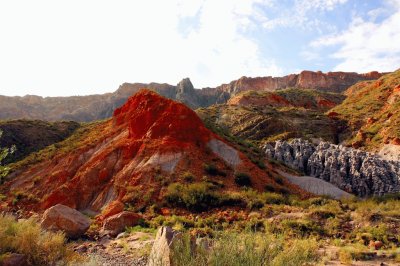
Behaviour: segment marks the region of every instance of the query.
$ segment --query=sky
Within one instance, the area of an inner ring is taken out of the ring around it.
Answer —
[[[155,82],[177,84],[181,79],[189,77],[196,88],[213,87],[246,76],[280,76],[307,70],[365,72],[376,70],[386,72],[400,68],[400,0],[134,0],[34,0],[0,0],[0,95],[18,95],[63,96],[97,94],[115,91],[123,82]]]

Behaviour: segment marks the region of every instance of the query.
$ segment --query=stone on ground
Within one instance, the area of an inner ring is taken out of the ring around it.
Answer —
[[[11,254],[4,255],[1,260],[0,263],[1,266],[23,266],[27,265],[27,260],[26,256],[22,254],[10,253]]]
[[[44,212],[43,217],[41,223],[42,228],[53,231],[63,231],[68,238],[77,238],[83,235],[89,228],[91,223],[89,219],[77,210],[71,208],[60,204],[58,204],[52,207],[51,207]]]
[[[133,212],[127,211],[123,211],[123,212],[116,214],[105,219],[101,233],[104,235],[109,235],[113,237],[117,236],[120,233],[124,231],[126,227],[131,227],[137,225],[139,221],[142,217],[138,214]]]
[[[172,229],[173,228],[163,226],[158,230],[148,261],[148,266],[168,266],[172,265],[172,247],[176,239],[180,237],[181,233]]]

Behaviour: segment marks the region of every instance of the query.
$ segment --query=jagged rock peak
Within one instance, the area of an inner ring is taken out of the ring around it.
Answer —
[[[193,85],[189,78],[183,78],[177,85],[177,92],[180,93],[185,93],[193,91],[194,89]]]
[[[273,144],[266,144],[263,148],[268,158],[274,159],[303,172],[307,175],[317,177],[329,182],[348,192],[353,193],[359,196],[380,195],[400,192],[400,161],[388,161],[375,154],[366,152],[360,150],[332,144],[325,142],[321,142],[317,145],[305,140],[299,139],[295,139],[291,141],[278,141]]]

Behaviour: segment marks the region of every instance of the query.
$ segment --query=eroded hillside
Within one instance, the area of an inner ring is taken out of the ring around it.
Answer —
[[[14,153],[10,154],[5,158],[4,163],[11,163],[22,159],[30,154],[30,153],[38,151],[50,145],[54,144],[63,140],[70,136],[74,131],[80,127],[79,123],[71,121],[56,122],[52,123],[36,120],[12,120],[10,121],[0,121],[0,129],[3,133],[0,139],[0,147],[10,147],[15,144],[16,149]]]
[[[59,203],[94,214],[108,215],[109,210],[106,206],[119,206],[132,208],[137,211],[145,211],[149,206],[163,201],[169,185],[175,182],[207,184],[208,189],[225,192],[238,190],[242,184],[250,186],[259,191],[263,191],[267,185],[272,189],[289,189],[291,193],[301,193],[300,189],[285,182],[277,183],[273,176],[252,163],[245,155],[235,149],[228,143],[204,127],[203,123],[193,111],[184,105],[167,99],[151,91],[142,90],[129,99],[122,107],[116,110],[112,119],[91,124],[79,130],[68,139],[60,143],[56,150],[48,148],[31,155],[24,160],[11,166],[13,172],[8,176],[8,180],[2,188],[1,194],[7,195],[7,199],[3,204],[3,208],[20,208],[40,211]],[[206,208],[217,206],[224,202],[212,202]]]
[[[375,81],[361,82],[349,88],[346,92],[347,97],[345,101],[331,110],[327,115],[343,120],[347,121],[348,128],[342,138],[346,144],[355,147],[362,147],[371,151],[379,151],[383,149],[383,153],[387,152],[393,155],[400,154],[400,129],[400,69],[398,71],[388,74]]]
[[[235,136],[244,139],[249,139],[257,143],[273,141],[277,139],[287,139],[295,137],[308,138],[308,139],[319,138],[335,143],[338,141],[338,134],[342,129],[343,123],[339,119],[333,120],[323,113],[343,101],[345,97],[340,94],[328,93],[312,90],[293,88],[291,89],[279,90],[275,92],[258,92],[252,91],[241,93],[229,100],[227,104],[215,105],[208,108],[197,109],[197,113],[209,125],[218,127],[222,130],[226,130]]]

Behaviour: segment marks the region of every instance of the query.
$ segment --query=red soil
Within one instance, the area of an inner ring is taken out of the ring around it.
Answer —
[[[395,138],[392,140],[392,144],[396,145],[400,145],[400,138]]]
[[[212,133],[205,128],[201,120],[194,111],[188,108],[183,104],[168,100],[153,92],[146,90],[142,90],[128,100],[125,105],[114,111],[114,118],[116,126],[127,125],[129,129],[129,139],[143,139],[162,140],[164,145],[169,145],[171,141],[175,144],[183,145],[185,143],[205,143],[211,138]]]

